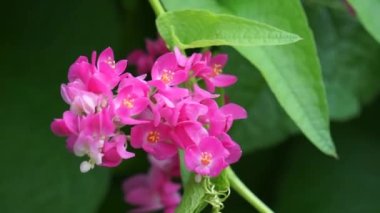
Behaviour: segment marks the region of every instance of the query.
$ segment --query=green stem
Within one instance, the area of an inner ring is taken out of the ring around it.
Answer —
[[[273,211],[265,204],[254,194],[253,194],[250,190],[239,178],[229,166],[226,170],[227,176],[230,182],[231,187],[237,192],[248,202],[260,212],[263,213],[273,213]]]
[[[165,11],[160,1],[161,0],[149,0],[150,3],[157,17],[164,13],[165,13]]]
[[[187,169],[185,165],[184,158],[184,152],[183,150],[179,150],[179,151],[178,155],[179,153],[180,164],[181,180],[184,187],[186,185],[190,178],[191,174]]]

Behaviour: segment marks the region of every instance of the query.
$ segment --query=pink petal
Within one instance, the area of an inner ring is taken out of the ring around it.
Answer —
[[[185,67],[187,61],[187,57],[183,55],[179,49],[180,48],[175,47],[174,50],[175,57],[177,61],[177,62],[181,67]]]
[[[227,87],[232,85],[236,83],[237,81],[237,77],[233,75],[227,74],[220,74],[210,79],[215,86],[218,87]]]
[[[110,60],[114,60],[114,57],[113,50],[109,47],[107,48],[100,53],[98,60],[98,66],[97,64],[98,68],[101,62],[102,63],[107,62],[110,58]]]
[[[215,86],[213,82],[214,81],[209,80],[211,79],[205,78],[204,77],[204,81],[206,86],[207,91],[212,92],[210,93],[214,93],[215,91]]]
[[[223,159],[219,158],[220,159],[216,159],[213,161],[212,168],[210,168],[210,173],[208,174],[212,177],[216,177],[219,176],[219,175],[228,165]]]
[[[131,144],[133,148],[141,148],[145,140],[144,140],[146,132],[151,130],[150,126],[146,124],[139,124],[141,125],[137,125],[131,128]]]
[[[205,99],[211,99],[219,97],[219,95],[218,94],[214,94],[207,92],[209,91],[204,90],[201,88],[196,84],[194,84],[194,91],[193,95],[194,101],[199,101],[199,102]]]
[[[148,123],[151,121],[143,120],[139,120],[129,117],[122,117],[121,120],[122,123],[128,125],[132,125],[143,124]]]
[[[78,79],[82,81],[84,83],[86,83],[92,74],[93,70],[92,69],[92,65],[90,64],[86,61],[80,61],[82,62],[72,64],[69,69],[68,76],[68,78],[70,82],[74,81]]]
[[[138,49],[133,51],[127,56],[127,60],[132,64],[136,65],[139,60],[141,57],[145,57],[146,53],[142,50],[140,49]]]
[[[141,98],[137,98],[135,99],[133,108],[130,109],[130,115],[136,115],[142,112],[146,109],[149,104],[149,100],[147,98],[143,97]]]
[[[63,119],[55,119],[51,124],[51,126],[50,126],[53,133],[58,136],[68,136],[72,133],[71,132],[66,125]]]
[[[215,56],[211,59],[211,63],[212,65],[217,64],[221,65],[223,68],[228,60],[228,55],[226,54],[219,54]]]
[[[188,71],[184,70],[178,70],[180,71],[176,71],[174,74],[172,82],[171,81],[170,85],[177,85],[187,81],[188,79]]]
[[[238,144],[231,139],[229,135],[224,133],[225,134],[220,135],[219,138],[225,148],[229,153],[228,152],[228,157],[225,158],[225,161],[229,164],[235,163],[236,162],[241,158],[242,154],[242,150],[239,144]]]
[[[115,66],[115,73],[119,75],[124,72],[127,67],[127,60],[121,60],[117,62]]]
[[[108,95],[111,92],[107,85],[100,79],[93,77],[89,79],[88,86],[89,91],[99,94],[101,94],[103,93]]]
[[[171,158],[175,155],[177,154],[177,147],[173,144],[166,143],[162,141],[157,142],[159,143],[153,144],[147,143],[143,143],[143,149],[147,152],[152,155],[159,160],[163,160]]]
[[[65,124],[72,134],[73,133],[78,133],[79,129],[80,120],[79,117],[70,111],[65,111],[63,115],[63,119],[65,123]]]
[[[178,67],[175,55],[174,54],[174,53],[169,52],[171,53],[167,53],[159,57],[154,64],[152,68],[152,80],[161,80],[161,76],[164,71],[165,70],[169,70],[175,72]]]
[[[220,108],[220,112],[221,111],[226,115],[230,114],[231,116],[232,114],[233,119],[246,119],[247,117],[247,112],[244,108],[239,105],[232,103],[228,103]]]
[[[196,145],[191,145],[193,146],[188,146],[185,150],[185,162],[186,166],[189,170],[194,171],[195,169],[199,164],[199,157],[201,153],[200,152]]]
[[[216,156],[220,156],[225,157],[227,153],[226,154],[225,149],[220,141],[215,137],[204,137],[199,144],[199,148],[202,152],[205,151],[206,151],[212,154],[214,159],[218,157]]]

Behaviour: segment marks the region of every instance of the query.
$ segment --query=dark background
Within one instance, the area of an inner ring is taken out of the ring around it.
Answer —
[[[98,167],[87,174],[81,174],[79,170],[79,159],[65,150],[64,139],[52,135],[49,126],[53,118],[59,117],[67,107],[61,98],[59,90],[60,84],[66,82],[67,67],[80,55],[90,55],[92,50],[100,51],[109,46],[113,48],[118,59],[125,57],[132,49],[144,47],[144,38],[156,38],[153,14],[147,2],[139,0],[107,1],[72,0],[68,1],[11,1],[3,2],[1,7],[0,62],[0,141],[1,145],[0,164],[0,212],[124,212],[129,207],[123,201],[120,185],[124,178],[138,172],[146,172],[147,166],[144,155],[138,151],[138,157],[125,163],[119,168],[110,170]],[[260,150],[247,154],[234,168],[243,181],[269,205],[279,212],[380,212],[380,135],[378,122],[380,118],[380,101],[378,99],[362,109],[362,113],[349,121],[332,123],[332,134],[337,146],[340,159],[336,160],[325,156],[315,148],[302,136],[292,136],[278,146]],[[227,202],[224,212],[251,212],[251,207],[243,200],[233,193]]]

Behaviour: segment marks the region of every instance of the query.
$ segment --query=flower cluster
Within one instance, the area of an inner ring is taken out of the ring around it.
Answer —
[[[128,179],[123,183],[124,199],[127,203],[138,206],[138,207],[131,212],[150,212],[164,209],[164,213],[174,213],[177,206],[181,200],[181,196],[179,192],[181,185],[172,181],[172,179],[180,176],[179,163],[178,155],[165,160],[160,161],[149,155],[149,159],[151,164],[151,168],[147,174],[138,174]]]
[[[184,55],[177,49],[172,52],[168,52],[157,58],[151,69],[151,80],[146,80],[146,75],[134,77],[131,73],[124,72],[127,66],[126,59],[115,62],[112,50],[108,48],[96,58],[96,52],[92,54],[91,62],[84,56],[79,57],[69,69],[68,77],[69,83],[61,85],[61,94],[66,103],[70,104],[70,109],[64,113],[62,118],[54,120],[51,125],[52,132],[60,136],[67,136],[67,148],[78,156],[88,156],[89,160],[83,161],[80,167],[82,172],[86,172],[96,165],[111,167],[117,166],[124,159],[134,157],[133,153],[126,151],[127,141],[134,148],[141,148],[158,160],[164,160],[171,159],[177,155],[179,149],[184,150],[187,169],[203,176],[216,176],[229,165],[239,160],[241,153],[241,148],[227,133],[231,127],[234,120],[247,118],[246,110],[234,103],[228,103],[222,106],[218,106],[216,99],[221,97],[214,93],[216,87],[227,87],[238,81],[235,76],[223,73],[223,68],[227,60],[227,55],[221,54],[212,57],[211,52],[201,53],[195,53],[188,57]],[[130,133],[123,132],[124,127],[130,127]]]

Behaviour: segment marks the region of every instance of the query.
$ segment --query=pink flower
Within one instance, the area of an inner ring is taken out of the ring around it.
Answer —
[[[171,131],[171,136],[179,148],[185,149],[189,146],[194,145],[198,145],[202,139],[209,135],[208,134],[208,133],[201,123],[197,122],[185,121],[187,122],[182,122],[175,126],[172,132]]]
[[[204,55],[204,61],[198,61],[198,64],[194,67],[196,71],[196,76],[200,77],[205,81],[206,87],[208,91],[213,92],[215,91],[215,87],[227,87],[233,85],[237,80],[236,76],[235,76],[228,74],[223,74],[223,69],[229,57],[225,54],[219,54],[213,57],[211,57],[211,52],[206,52]]]
[[[219,175],[222,170],[228,166],[225,160],[229,153],[223,146],[221,142],[217,138],[213,137],[204,137],[198,145],[192,145],[186,148],[185,153],[185,163],[188,169],[197,173],[204,176],[209,176],[214,177]]]
[[[191,100],[191,98],[187,98],[175,103],[167,104],[168,107],[161,108],[161,110],[160,110],[162,118],[165,118],[165,121],[172,126],[176,126],[178,122],[187,121],[197,121],[200,116],[206,115],[206,114],[208,110],[207,106],[203,105],[196,101]]]
[[[111,48],[106,48],[100,55],[96,65],[95,63],[96,59],[96,52],[93,52],[92,57],[92,64],[89,63],[87,57],[82,56],[78,58],[70,68],[68,76],[70,82],[74,81],[79,80],[84,84],[87,91],[108,96],[109,97],[113,95],[111,90],[115,88],[121,79],[120,75],[123,73],[127,65],[127,60],[122,60],[118,62],[115,62],[113,52]]]
[[[126,150],[125,145],[126,147],[126,136],[124,135],[116,135],[114,136],[113,136],[112,140],[105,142],[102,152],[104,153],[102,160],[102,166],[109,167],[115,167],[119,165],[121,163],[122,159],[127,159],[131,158],[135,156],[135,154],[127,151]]]
[[[73,151],[73,147],[75,142],[76,141],[79,134],[81,120],[79,116],[70,111],[66,111],[65,113],[64,111],[63,118],[61,119],[55,119],[51,124],[51,129],[54,134],[58,136],[64,136],[68,137],[66,141],[66,147],[67,147],[69,151]]]
[[[159,160],[151,155],[148,155],[149,161],[153,167],[155,167],[159,169],[164,173],[169,176],[176,177],[180,177],[180,160],[178,155],[174,155],[173,157],[167,159],[161,160]]]
[[[160,210],[164,208],[164,212],[172,212],[180,202],[181,198],[179,193],[180,185],[175,183],[171,182],[170,177],[166,176],[162,171],[154,167],[150,171],[148,175],[137,175],[130,178],[126,180],[123,184],[124,197],[125,201],[133,205],[139,206],[130,212],[151,212]]]
[[[85,88],[84,84],[80,81],[76,80],[66,85],[65,84],[61,85],[61,94],[66,103],[70,105],[70,110],[75,113],[79,115],[84,114],[88,114],[95,113],[96,109],[97,106],[100,101],[100,96],[94,93],[90,92],[88,92]]]
[[[167,86],[175,86],[180,84],[184,82],[188,79],[188,70],[187,70],[183,67],[181,67],[177,61],[176,55],[173,53],[166,53],[158,58],[154,64],[152,68],[152,80],[150,84],[155,86],[161,90],[165,90]]]
[[[118,92],[118,94],[114,100],[113,103],[115,109],[115,113],[123,124],[129,124],[129,125],[142,123],[146,123],[148,121],[136,120],[136,116],[145,110],[149,104],[147,92],[144,88],[137,85],[131,85],[125,87]]]
[[[55,119],[51,124],[51,129],[53,133],[59,136],[69,136],[73,134],[78,134],[79,130],[78,127],[79,121],[79,117],[70,111],[65,111],[63,114],[63,118],[61,119]]]
[[[200,117],[200,121],[205,124],[209,126],[208,132],[209,130],[210,135],[217,136],[223,132],[227,132],[231,127],[234,120],[239,119],[243,119],[247,117],[247,113],[245,109],[237,104],[231,103],[225,105],[219,108],[215,100],[208,99],[201,102],[208,107],[208,111],[206,115]]]
[[[139,49],[134,51],[127,56],[129,63],[135,65],[137,68],[138,73],[141,74],[150,73],[152,67],[155,59],[156,59],[161,55],[165,53],[169,52],[162,38],[158,38],[158,39],[154,41],[154,40],[147,39],[146,38],[145,43],[147,51],[146,53],[144,50]]]
[[[170,127],[164,124],[161,124],[155,127],[151,122],[146,124],[142,124],[134,126],[131,130],[131,145],[135,148],[143,148],[147,152],[155,157],[160,160],[167,159],[173,157],[177,152],[177,148],[170,138]]]
[[[159,37],[155,40],[147,39],[145,41],[146,47],[148,54],[156,58],[159,56],[164,54],[165,53],[169,52],[164,41],[161,37]]]
[[[89,161],[83,161],[80,166],[80,170],[84,173],[89,171],[90,169],[94,168],[94,165],[101,165],[102,161],[103,154],[101,151],[104,144],[104,139],[96,138],[94,138],[90,135],[86,135],[88,134],[81,133],[78,137],[74,144],[73,149],[75,155],[81,157],[86,155],[90,158]]]
[[[73,143],[73,148],[74,154],[81,157],[86,155],[90,158],[89,161],[83,161],[80,167],[82,172],[86,172],[93,168],[95,164],[100,166],[102,163],[102,159],[104,154],[102,151],[105,141],[107,141],[109,137],[113,136],[116,128],[112,120],[113,118],[108,109],[103,109],[100,113],[89,115],[81,120],[81,127],[79,135]]]
[[[225,133],[222,133],[217,137],[221,142],[224,147],[228,152],[229,153],[225,160],[228,164],[232,164],[238,161],[242,155],[242,150],[240,146],[240,145],[233,141],[229,135]]]
[[[201,88],[196,84],[194,84],[193,89],[193,100],[199,102],[200,102],[207,99],[211,99],[218,98],[219,96],[219,94],[213,94]]]

